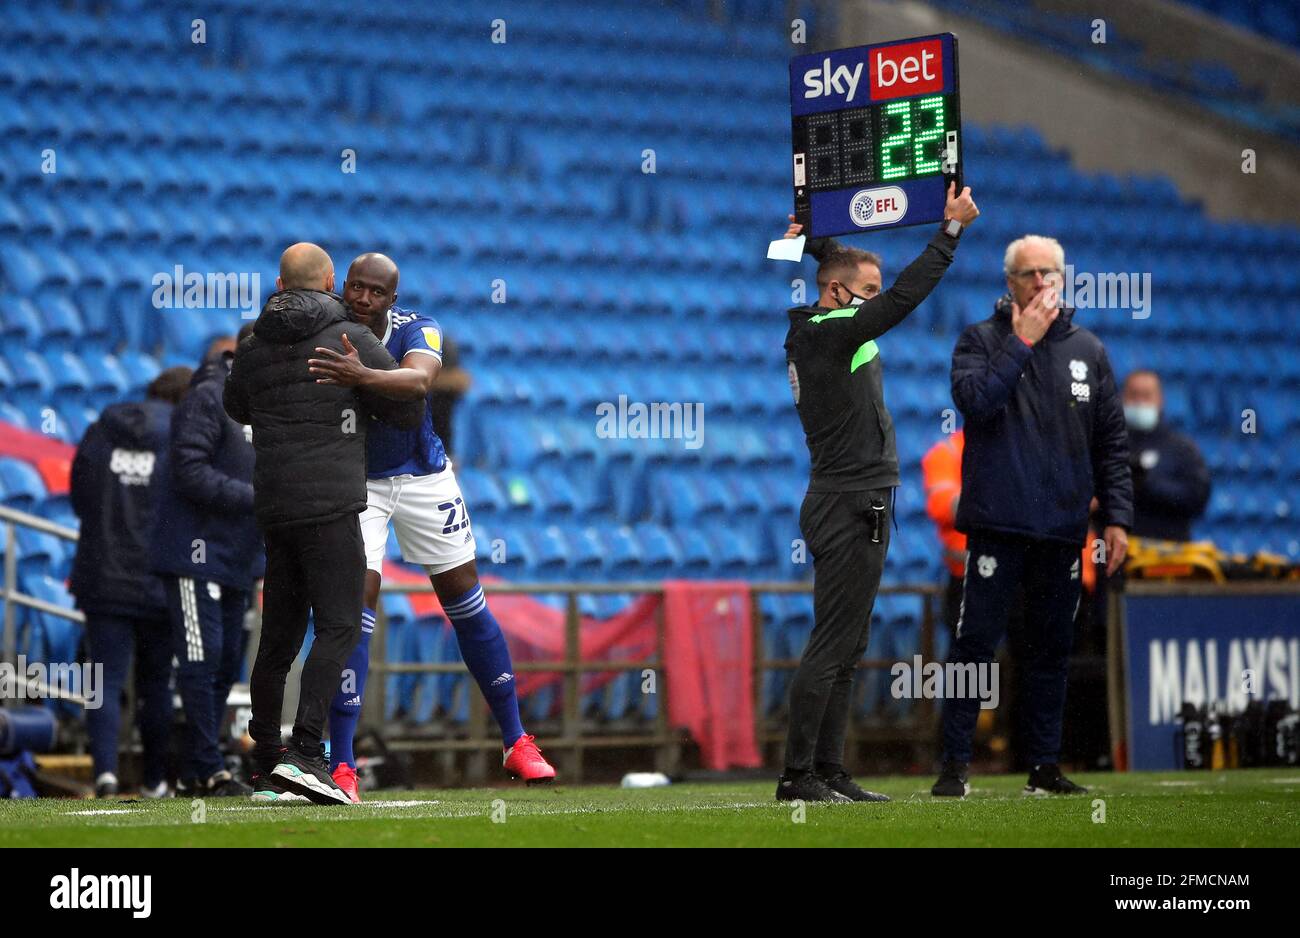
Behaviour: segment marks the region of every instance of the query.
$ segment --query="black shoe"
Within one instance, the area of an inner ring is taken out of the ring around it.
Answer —
[[[818,777],[832,790],[855,802],[866,802],[883,803],[892,800],[886,795],[865,790],[858,786],[847,772],[841,769],[840,771]]]
[[[805,773],[793,776],[785,774],[779,778],[775,796],[780,801],[828,802],[848,803],[851,799],[828,786],[826,782],[813,773]]]
[[[1073,782],[1064,776],[1057,764],[1044,764],[1034,767],[1023,790],[1025,795],[1072,794],[1086,794],[1088,789]]]
[[[176,798],[196,797],[202,794],[202,786],[196,779],[190,778],[178,778],[176,782],[175,788]]]
[[[261,802],[272,802],[277,804],[310,803],[309,799],[292,791],[275,776],[267,773],[254,775],[251,780],[251,800]]]
[[[273,769],[271,775],[290,791],[305,797],[315,804],[328,805],[352,805],[349,796],[334,781],[330,774],[322,745],[318,752],[308,755],[295,745],[291,745],[282,753],[280,762]]]
[[[931,789],[931,796],[964,798],[970,791],[970,786],[968,782],[968,764],[959,762],[949,761],[944,763],[940,776]]]
[[[209,777],[201,787],[202,795],[208,797],[247,797],[252,793],[252,789],[247,785],[235,777],[228,770],[221,770]]]

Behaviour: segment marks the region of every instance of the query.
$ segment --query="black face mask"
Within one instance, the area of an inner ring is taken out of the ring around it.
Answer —
[[[852,291],[846,285],[840,284],[844,291],[851,299],[848,306],[858,306],[868,301],[871,297],[860,295]],[[840,302],[837,298],[836,303]]]

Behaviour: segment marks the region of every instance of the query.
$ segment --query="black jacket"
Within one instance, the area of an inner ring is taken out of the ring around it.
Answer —
[[[205,363],[194,373],[188,393],[172,413],[166,465],[152,545],[152,568],[159,573],[210,581],[235,589],[249,590],[265,570],[261,537],[253,516],[253,447],[245,428],[226,415],[222,402],[223,389],[231,368],[231,357],[228,353],[217,360]]]
[[[1063,309],[1042,340],[1031,348],[1012,332],[1010,296],[1003,296],[989,319],[967,327],[959,338],[952,359],[951,380],[953,400],[965,419],[965,446],[962,463],[962,488],[956,521],[958,531],[992,530],[1081,544],[1086,534],[1090,499],[1097,495],[1103,524],[1132,528],[1132,482],[1129,470],[1127,432],[1113,374],[1102,343],[1093,333],[1073,323],[1073,310]]]
[[[939,232],[887,290],[858,306],[835,310],[806,306],[789,309],[789,329],[785,342],[788,376],[812,461],[808,492],[858,491],[899,485],[899,468],[892,419],[884,400],[881,356],[874,340],[899,323],[927,297],[951,264],[957,241]],[[810,253],[822,245],[811,242]]]
[[[1142,537],[1185,541],[1191,539],[1191,522],[1202,515],[1210,497],[1211,483],[1209,471],[1195,443],[1188,437],[1173,430],[1161,421],[1152,431],[1129,430],[1130,464],[1134,482],[1135,518],[1132,533]]]
[[[149,551],[151,531],[164,469],[171,405],[163,401],[149,400],[110,405],[88,429],[77,449],[71,472],[70,498],[81,525],[69,586],[82,612],[115,615],[164,617],[167,608],[161,581],[150,572]]]
[[[365,509],[366,500],[366,429],[372,415],[407,430],[418,426],[424,415],[425,399],[398,402],[344,387],[318,384],[306,365],[317,346],[343,351],[341,336],[346,333],[366,367],[390,370],[398,366],[369,328],[348,320],[344,302],[335,294],[311,290],[284,290],[269,297],[252,332],[239,346],[224,394],[225,411],[236,421],[252,426],[256,462],[253,480],[257,521],[265,527],[324,522]]]

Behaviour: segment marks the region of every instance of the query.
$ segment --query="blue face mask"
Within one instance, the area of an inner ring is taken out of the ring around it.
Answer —
[[[1155,428],[1159,419],[1159,409],[1153,405],[1147,404],[1125,404],[1124,413],[1127,426],[1131,429],[1138,431],[1149,431]]]

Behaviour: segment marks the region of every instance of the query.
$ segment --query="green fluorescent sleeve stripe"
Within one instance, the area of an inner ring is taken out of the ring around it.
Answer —
[[[846,318],[852,318],[857,312],[857,307],[852,307],[833,310],[826,313],[811,317],[808,321],[815,324],[829,319]]]
[[[878,355],[878,346],[874,340],[865,343],[859,347],[851,362],[851,373],[856,371],[859,367],[872,361]]]

